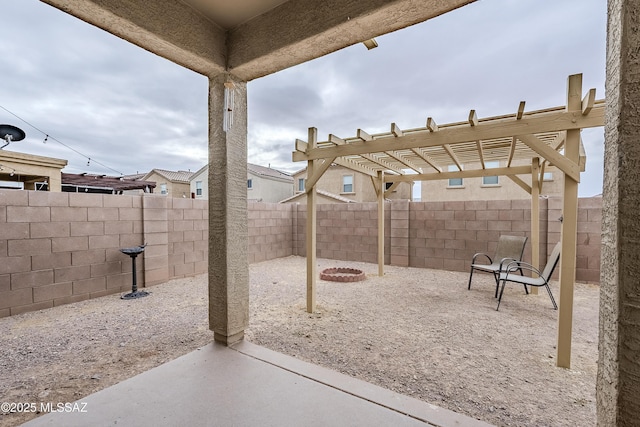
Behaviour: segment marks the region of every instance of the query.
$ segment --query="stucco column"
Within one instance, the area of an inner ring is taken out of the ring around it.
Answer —
[[[640,3],[636,0],[608,0],[608,22],[606,88],[605,143],[603,197],[603,229],[601,251],[601,261],[599,351],[597,382],[597,420],[599,426],[617,426],[636,425],[640,419],[640,359],[637,352],[640,347],[640,245],[640,191],[637,184],[640,179],[640,46]]]
[[[223,74],[210,78],[209,83],[209,258],[209,326],[214,332],[215,341],[230,344],[242,339],[249,320],[249,279],[247,249],[248,243],[247,216],[247,99],[246,82],[233,80],[233,105],[228,105],[233,111],[233,121],[227,131],[223,130],[224,116],[227,112],[225,108],[225,82],[230,82],[233,76]]]

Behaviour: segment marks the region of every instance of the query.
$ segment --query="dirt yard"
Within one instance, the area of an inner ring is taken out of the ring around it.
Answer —
[[[358,283],[317,282],[317,313],[305,313],[305,258],[291,257],[251,265],[251,319],[245,338],[254,343],[340,372],[413,397],[501,426],[595,426],[595,388],[598,323],[598,286],[581,284],[575,285],[572,369],[555,368],[555,349],[557,316],[545,291],[527,297],[521,287],[511,286],[505,292],[500,311],[495,312],[494,285],[491,276],[476,274],[471,291],[467,291],[467,273],[385,266],[385,277],[377,277],[377,265],[319,259],[319,269],[348,266],[365,270],[368,279]],[[176,280],[151,288],[151,297],[126,302],[117,295],[0,319],[0,402],[71,402],[210,343],[213,334],[208,330],[206,275],[191,278]],[[15,426],[37,415],[0,413],[0,426]],[[554,283],[553,294],[558,299],[558,288]]]

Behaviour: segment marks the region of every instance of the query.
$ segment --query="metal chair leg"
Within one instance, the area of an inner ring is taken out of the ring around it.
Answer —
[[[475,268],[471,267],[470,275],[468,285],[468,290],[470,290],[472,277],[474,269]]]
[[[559,309],[558,308],[556,303],[549,287],[548,282],[545,286],[549,295],[555,310]]]
[[[506,284],[506,280],[504,280],[503,283],[498,299],[498,304],[496,310],[497,312],[499,309],[499,307],[503,294]]]

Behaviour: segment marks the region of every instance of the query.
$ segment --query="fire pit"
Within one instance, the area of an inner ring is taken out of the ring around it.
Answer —
[[[365,273],[361,270],[353,268],[327,268],[320,273],[320,280],[339,282],[355,282],[364,280],[366,277]]]

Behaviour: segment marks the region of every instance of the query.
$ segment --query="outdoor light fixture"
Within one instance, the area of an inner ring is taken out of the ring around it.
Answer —
[[[378,45],[377,41],[373,38],[372,39],[366,40],[362,42],[367,48],[369,50],[370,50],[379,46]]]
[[[11,125],[5,124],[0,124],[0,138],[4,139],[6,143],[0,148],[1,149],[7,146],[14,141],[20,141],[24,139],[26,135],[24,131],[17,127]]]

